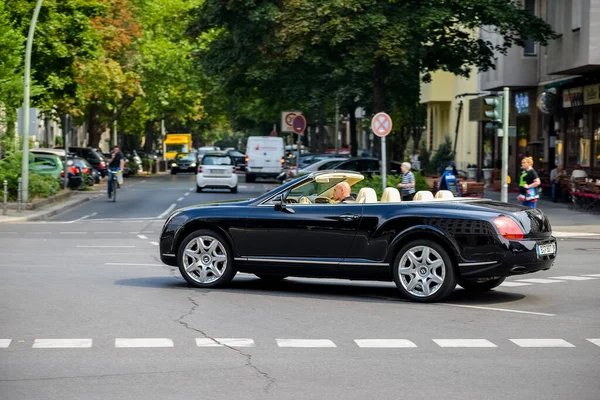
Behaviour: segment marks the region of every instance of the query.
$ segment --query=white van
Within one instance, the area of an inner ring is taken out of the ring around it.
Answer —
[[[275,178],[283,171],[285,162],[284,145],[284,141],[282,137],[264,136],[250,136],[247,141],[246,152],[246,182],[253,183],[257,177]]]

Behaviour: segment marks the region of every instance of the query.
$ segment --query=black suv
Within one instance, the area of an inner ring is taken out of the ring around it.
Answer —
[[[357,157],[353,158],[349,158],[348,160],[342,161],[338,164],[333,166],[330,166],[329,169],[334,170],[342,170],[353,171],[361,173],[366,175],[370,177],[374,174],[380,174],[380,161],[376,158]]]
[[[106,160],[99,149],[95,148],[85,147],[69,147],[69,152],[88,161],[104,178],[107,174],[107,164]]]

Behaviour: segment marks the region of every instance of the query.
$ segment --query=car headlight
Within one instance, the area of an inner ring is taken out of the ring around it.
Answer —
[[[196,167],[196,163],[192,163],[191,162],[190,167]]]
[[[172,163],[171,166],[172,167],[177,167],[177,164],[176,163]]]

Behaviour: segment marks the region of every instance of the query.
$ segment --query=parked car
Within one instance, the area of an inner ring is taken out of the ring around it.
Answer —
[[[63,149],[35,148],[30,151],[31,153],[30,162],[33,162],[29,168],[36,173],[44,175],[52,175],[61,181],[61,185],[64,185],[65,174],[64,171],[64,160],[67,159],[67,176],[68,182],[67,187],[73,189],[79,188],[83,182],[82,172],[78,166],[68,166],[68,160],[71,155]]]
[[[175,157],[171,163],[171,174],[176,174],[179,172],[190,172],[195,173],[197,165],[196,157],[194,153],[177,153]]]
[[[220,148],[216,146],[206,146],[198,148],[198,149],[196,153],[197,158],[197,162],[201,162],[202,157],[208,152],[211,152],[220,151]]]
[[[361,157],[354,157],[330,166],[331,169],[340,170],[352,171],[359,172],[366,175],[370,177],[374,174],[380,174],[380,163],[377,158]]]
[[[239,171],[245,171],[246,167],[245,154],[242,153],[237,150],[233,149],[228,149],[230,150],[226,150],[226,154],[230,156],[234,162],[234,163]]]
[[[306,174],[311,172],[315,172],[320,170],[324,170],[333,169],[333,166],[337,165],[341,162],[346,160],[348,158],[335,158],[325,158],[315,162],[302,169],[298,173],[295,167],[290,168],[288,172],[287,179],[292,179],[299,175]]]
[[[162,263],[179,268],[181,274],[190,285],[203,288],[223,286],[230,282],[237,272],[253,273],[263,279],[276,280],[291,276],[361,280],[393,281],[401,295],[413,301],[422,302],[440,301],[449,296],[458,284],[471,293],[487,291],[501,284],[507,276],[528,274],[551,268],[556,260],[557,248],[549,220],[542,210],[483,199],[455,198],[446,192],[438,199],[429,192],[418,191],[413,202],[402,202],[397,188],[387,188],[379,201],[374,188],[360,188],[356,202],[331,204],[335,184],[346,181],[351,187],[364,179],[363,174],[347,171],[321,171],[297,178],[254,199],[188,207],[177,210],[168,217],[161,232],[159,245]]]
[[[91,180],[92,184],[96,184],[100,183],[101,176],[99,171],[95,170],[91,164],[86,160],[80,157],[75,156],[67,157],[67,166],[73,165],[79,168],[83,174],[84,180],[89,178]]]
[[[233,193],[237,193],[238,187],[238,179],[236,171],[236,167],[231,157],[223,152],[211,152],[204,154],[201,164],[198,168],[196,178],[196,192],[198,193],[207,188],[224,188],[228,189]]]
[[[142,160],[141,158],[136,151],[137,150],[134,150],[130,152],[125,152],[124,155],[126,159],[126,163],[129,163],[129,161],[134,161],[137,165],[137,172],[143,172]]]
[[[305,168],[314,163],[321,160],[329,158],[345,158],[345,159],[349,158],[349,154],[329,153],[324,153],[322,154],[304,154],[300,156],[300,160],[299,165],[300,169]],[[296,165],[294,161],[292,166]]]
[[[86,159],[92,166],[100,172],[102,177],[105,177],[107,174],[107,163],[105,158],[103,154],[100,150],[96,148],[86,147],[69,147],[69,152],[74,154],[79,157]]]

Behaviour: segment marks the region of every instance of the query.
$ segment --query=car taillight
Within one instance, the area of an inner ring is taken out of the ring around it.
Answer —
[[[248,155],[245,155],[245,163],[247,164],[249,159]]]
[[[102,160],[99,164],[99,168],[102,169],[106,168],[105,167],[105,164]]]
[[[86,174],[90,174],[91,172],[91,170],[90,169],[86,167],[87,168],[83,168],[83,172]]]
[[[236,168],[237,167],[233,166],[232,171],[233,174],[237,173],[236,172]]]
[[[523,239],[524,233],[517,223],[509,217],[505,216],[501,216],[494,219],[494,223],[500,235],[507,239]]]
[[[281,166],[284,167],[285,163],[285,159],[283,156],[281,159]]]
[[[61,171],[61,176],[63,179],[65,175],[64,171]]]
[[[79,172],[78,168],[74,167],[69,167],[68,170],[72,173],[76,175],[80,174],[79,173]]]
[[[198,169],[198,173],[202,173],[202,166],[199,166]]]

